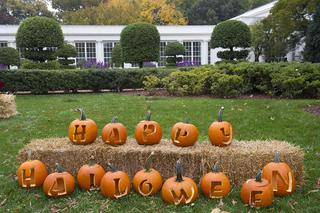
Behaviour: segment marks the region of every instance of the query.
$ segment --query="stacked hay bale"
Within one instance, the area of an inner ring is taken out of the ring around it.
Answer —
[[[0,118],[8,118],[13,116],[17,114],[16,107],[15,96],[11,94],[0,94]]]

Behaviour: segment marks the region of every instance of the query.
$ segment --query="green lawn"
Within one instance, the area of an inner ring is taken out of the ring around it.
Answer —
[[[231,100],[200,98],[143,97],[112,94],[83,94],[79,95],[22,96],[17,97],[17,109],[21,114],[13,118],[5,120],[0,120],[0,148],[1,152],[0,159],[0,212],[45,212],[58,210],[71,212],[88,211],[97,212],[101,209],[105,212],[117,212],[121,211],[132,212],[209,212],[218,205],[219,201],[206,199],[201,195],[194,205],[181,207],[169,206],[164,204],[160,196],[149,198],[143,198],[132,192],[128,196],[116,201],[109,200],[101,196],[98,192],[90,193],[82,192],[77,189],[72,196],[59,199],[49,199],[45,197],[41,189],[33,190],[25,190],[18,187],[15,174],[17,167],[16,157],[19,150],[32,139],[58,136],[62,137],[67,135],[67,127],[70,121],[79,116],[73,110],[78,107],[85,107],[88,116],[96,121],[100,130],[109,121],[113,115],[118,115],[120,120],[127,126],[129,135],[133,137],[133,130],[138,121],[142,119],[149,104],[153,112],[153,119],[158,121],[163,128],[164,137],[169,137],[169,131],[174,123],[187,117],[199,127],[201,140],[207,139],[207,129],[210,123],[216,119],[216,115],[220,106],[225,106],[225,119],[231,121],[235,130],[235,138],[239,140],[258,139],[272,139],[285,140],[303,147],[305,151],[306,185],[288,198],[276,198],[273,206],[266,209],[260,209],[259,212],[320,212],[320,192],[314,192],[316,181],[320,176],[320,161],[319,157],[320,149],[320,118],[303,111],[303,107],[308,104],[320,104],[320,100]],[[222,209],[231,212],[248,212],[248,208],[241,203],[239,195],[239,190],[234,188],[229,196],[223,200],[224,204]]]

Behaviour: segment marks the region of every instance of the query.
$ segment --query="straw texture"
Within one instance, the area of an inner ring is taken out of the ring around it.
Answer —
[[[16,107],[15,96],[10,94],[0,94],[0,118],[8,118],[17,114]]]

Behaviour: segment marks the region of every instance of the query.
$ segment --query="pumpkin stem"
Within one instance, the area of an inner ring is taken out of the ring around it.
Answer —
[[[224,109],[224,107],[222,106],[219,111],[218,116],[218,122],[222,122],[222,116]]]
[[[112,119],[112,123],[118,123],[118,117],[116,116],[115,115]]]
[[[216,173],[220,172],[220,167],[217,161],[212,168],[212,172]]]
[[[147,121],[151,121],[151,112],[152,111],[148,110],[146,115],[146,119]]]
[[[181,182],[183,181],[182,174],[182,168],[180,158],[176,163],[176,182]]]
[[[262,172],[260,169],[257,175],[255,180],[257,181],[255,182],[262,182]]]
[[[56,172],[61,173],[62,173],[64,169],[63,168],[59,163],[54,164],[56,165]]]
[[[85,109],[80,108],[75,111],[78,111],[80,112],[80,120],[86,120],[86,116],[84,110]]]
[[[116,172],[117,170],[114,165],[113,165],[110,163],[108,163],[107,166],[112,172]]]
[[[276,163],[280,163],[281,159],[281,156],[279,151],[276,151],[275,154],[275,161]]]
[[[27,160],[30,161],[32,160],[32,152],[33,151],[29,150],[27,152]]]
[[[151,152],[151,153],[146,160],[145,163],[144,167],[145,171],[148,171],[146,172],[150,171],[151,166],[151,162],[154,155],[154,152]]]
[[[95,163],[95,159],[93,155],[91,157],[90,155],[89,162],[89,166],[93,166]]]

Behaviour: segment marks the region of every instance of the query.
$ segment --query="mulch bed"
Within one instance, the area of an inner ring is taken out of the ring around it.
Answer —
[[[320,116],[320,105],[309,105],[305,107],[304,110],[315,115]]]

